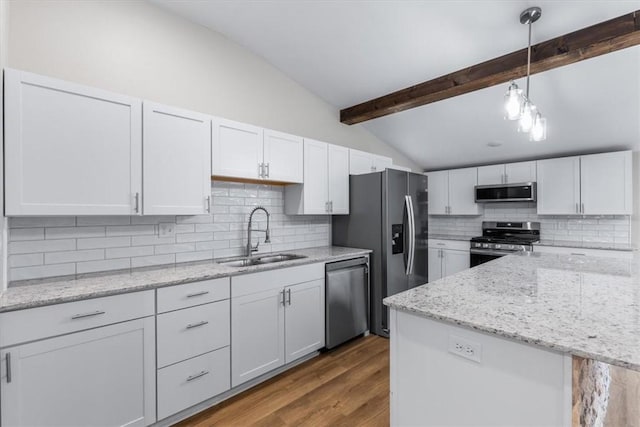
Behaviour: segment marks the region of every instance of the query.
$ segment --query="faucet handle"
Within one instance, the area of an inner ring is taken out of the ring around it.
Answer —
[[[251,247],[251,252],[258,252],[259,243],[261,242],[258,241],[255,246],[250,245]]]

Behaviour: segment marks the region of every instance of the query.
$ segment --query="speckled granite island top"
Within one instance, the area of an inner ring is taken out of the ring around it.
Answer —
[[[10,311],[47,305],[150,289],[202,280],[213,279],[320,262],[326,262],[365,255],[371,252],[370,250],[344,247],[332,246],[293,250],[286,252],[304,256],[304,258],[269,264],[240,267],[230,267],[211,261],[123,272],[68,280],[58,280],[43,281],[33,284],[10,287],[0,297],[0,312]]]
[[[507,256],[411,290],[386,298],[383,303],[391,307],[434,319],[448,322],[512,339],[640,371],[640,258],[636,255],[633,260],[615,258],[583,257],[549,254],[525,254]]]

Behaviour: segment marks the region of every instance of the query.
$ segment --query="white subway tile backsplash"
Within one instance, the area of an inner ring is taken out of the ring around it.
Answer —
[[[105,255],[105,251],[102,249],[94,249],[90,250],[83,250],[71,251],[55,252],[45,253],[44,260],[46,264],[55,264],[75,262],[98,260],[104,259]]]
[[[257,204],[263,205],[270,211],[271,244],[264,244],[264,233],[255,231],[252,244],[260,243],[258,252],[283,251],[307,247],[330,245],[330,216],[288,216],[283,214],[283,187],[276,186],[220,182],[212,182],[212,215],[187,216],[183,215],[131,216],[28,217],[30,218],[9,218],[9,276],[11,281],[63,275],[80,274],[183,262],[197,261],[241,255],[245,252],[248,215]],[[175,225],[176,236],[161,237],[157,234],[162,223]],[[266,216],[261,211],[254,216],[254,228],[266,228]]]

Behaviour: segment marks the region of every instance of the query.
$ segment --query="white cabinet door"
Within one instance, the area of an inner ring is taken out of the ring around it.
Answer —
[[[349,151],[347,148],[331,144],[328,144],[328,186],[329,200],[331,203],[331,214],[349,214]]]
[[[3,426],[145,426],[155,422],[155,338],[153,317],[135,320],[17,346],[3,350],[1,356],[3,369],[0,390],[2,397],[1,417]],[[5,368],[10,365],[10,374]]]
[[[374,172],[373,165],[373,155],[369,153],[358,150],[353,149],[349,149],[349,156],[350,174],[353,175],[364,174]]]
[[[284,182],[299,183],[303,183],[303,138],[288,134],[271,130],[264,130],[264,152],[265,178],[271,180]]]
[[[328,185],[329,181],[328,174],[328,147],[326,143],[309,139],[305,139],[304,144],[304,186],[303,193],[305,214],[323,214],[328,213]]]
[[[543,215],[574,215],[579,213],[580,201],[580,157],[568,157],[555,159],[541,160],[537,162],[537,213]]]
[[[211,181],[211,119],[205,115],[145,101],[143,119],[143,184],[143,213],[149,215],[191,215],[210,213]]]
[[[428,281],[432,282],[439,279],[443,277],[442,274],[442,262],[441,253],[442,249],[434,248],[428,248]]]
[[[447,171],[428,172],[428,213],[435,215],[443,215],[447,214],[449,201],[449,175]]]
[[[536,182],[537,177],[536,174],[536,161],[529,161],[527,162],[510,163],[505,165],[505,181],[508,183],[517,183]]]
[[[505,164],[499,164],[497,165],[482,166],[477,168],[477,179],[478,185],[492,185],[501,184],[505,183]]]
[[[392,167],[393,163],[391,158],[385,156],[377,155],[372,155],[373,159],[373,171],[383,171],[387,168]]]
[[[140,100],[21,71],[5,69],[4,77],[5,151],[5,212],[7,216],[30,215],[127,215],[139,213],[139,197],[142,190],[142,113]]]
[[[449,170],[449,214],[454,215],[478,215],[480,211],[477,203],[475,203],[475,187],[477,184],[477,168],[467,168],[463,169]]]
[[[470,255],[469,251],[443,250],[443,272],[442,276],[445,277],[470,268]]]
[[[324,315],[325,309],[324,280],[315,280],[285,288],[286,298],[285,321],[285,363],[289,363],[324,346],[324,336],[325,328]]]
[[[232,369],[231,382],[234,387],[283,365],[285,360],[284,327],[284,294],[282,289],[272,289],[258,293],[232,298],[231,314],[231,351]]]
[[[213,175],[220,176],[254,179],[262,178],[263,148],[263,129],[255,126],[218,118],[213,120],[212,151],[212,167]]]
[[[632,156],[631,151],[609,153],[581,156],[581,193],[582,213],[592,215],[632,215]]]

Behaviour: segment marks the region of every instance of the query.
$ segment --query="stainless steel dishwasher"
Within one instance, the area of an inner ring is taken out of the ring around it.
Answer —
[[[369,296],[368,257],[359,258],[346,260],[326,264],[325,276],[325,287],[326,309],[325,313],[326,333],[325,346],[330,349],[368,331]]]

